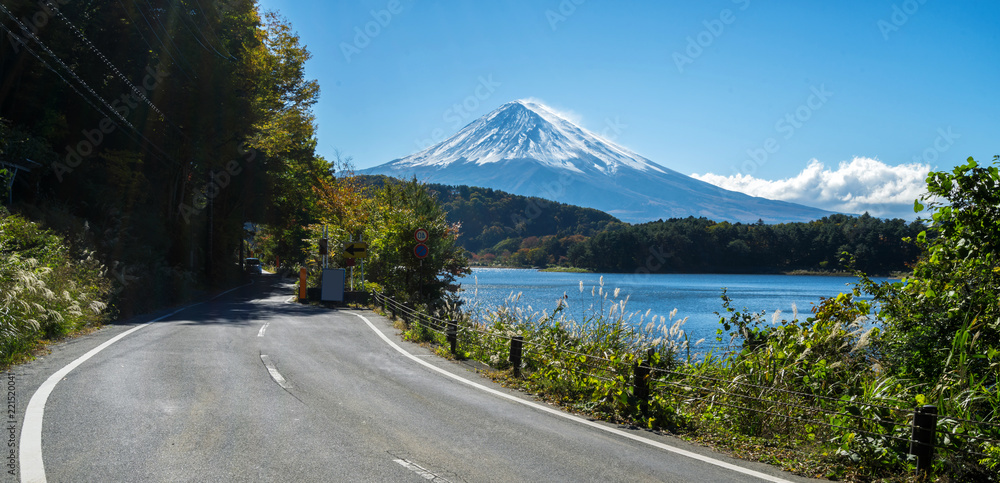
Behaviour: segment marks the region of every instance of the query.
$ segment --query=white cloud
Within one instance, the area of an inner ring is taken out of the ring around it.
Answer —
[[[858,214],[868,212],[874,217],[914,219],[916,215],[913,211],[913,202],[926,192],[926,176],[931,169],[929,165],[916,163],[891,166],[876,159],[856,157],[852,161],[841,161],[835,169],[830,169],[816,159],[811,160],[806,168],[794,177],[777,180],[766,180],[740,174],[725,176],[709,173],[703,175],[691,174],[695,178],[734,191],[742,192],[754,196],[787,201],[838,212]]]

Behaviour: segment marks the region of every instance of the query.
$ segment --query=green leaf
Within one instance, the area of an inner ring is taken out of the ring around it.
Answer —
[[[920,203],[920,201],[915,199],[914,204],[914,213],[918,213],[924,210],[924,205]]]

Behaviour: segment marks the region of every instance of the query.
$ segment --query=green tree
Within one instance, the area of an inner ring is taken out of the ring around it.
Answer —
[[[928,193],[923,199],[933,211],[929,227],[915,238],[923,253],[913,270],[913,275],[897,283],[876,284],[864,277],[866,289],[875,295],[882,308],[880,313],[885,329],[880,350],[893,370],[925,382],[935,381],[963,360],[962,373],[984,375],[993,383],[997,382],[995,368],[990,372],[990,358],[983,355],[1000,349],[1000,256],[1000,175],[996,166],[986,167],[969,158],[967,163],[956,167],[950,172],[932,172],[927,176]],[[924,207],[918,200],[914,207],[919,213]],[[965,333],[973,338],[959,345],[965,337]],[[1000,158],[994,158],[995,166]]]
[[[369,244],[368,275],[371,280],[381,285],[387,293],[407,302],[437,309],[458,287],[455,283],[457,277],[470,273],[466,254],[457,244],[460,226],[447,223],[445,212],[426,186],[413,179],[409,181],[389,182],[376,192],[370,202],[371,222],[365,231]],[[421,228],[427,231],[429,255],[421,260],[414,255],[414,232]]]

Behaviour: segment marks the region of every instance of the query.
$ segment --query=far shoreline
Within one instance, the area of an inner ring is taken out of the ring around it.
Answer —
[[[647,273],[653,275],[774,275],[828,277],[857,277],[854,272],[838,271],[808,270],[800,269],[787,271],[729,272],[665,272]],[[553,273],[610,274],[629,274],[629,272],[601,272],[575,267],[561,267],[557,266],[541,268],[537,267],[486,266],[482,265],[474,265],[469,268],[478,269],[529,270],[540,272]],[[899,280],[910,276],[909,273],[894,272],[889,274],[867,274],[871,277]]]

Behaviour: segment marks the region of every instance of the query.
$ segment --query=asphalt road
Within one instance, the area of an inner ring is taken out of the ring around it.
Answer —
[[[288,303],[292,289],[273,276],[262,276],[254,283],[148,324],[156,316],[106,328],[55,347],[52,353],[13,370],[17,445],[5,471],[12,481],[88,482],[147,481],[325,481],[652,481],[703,482],[810,481],[761,464],[741,462],[667,436],[582,420],[492,383],[465,366],[436,357],[427,349],[402,341],[387,320],[369,311],[325,309]],[[115,339],[97,353],[91,351]]]

